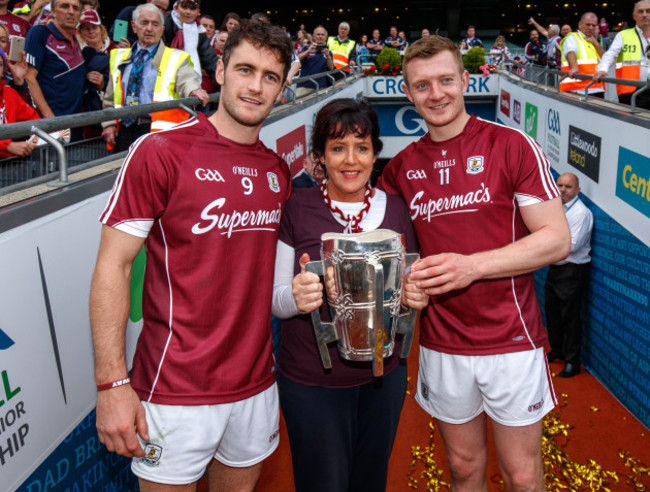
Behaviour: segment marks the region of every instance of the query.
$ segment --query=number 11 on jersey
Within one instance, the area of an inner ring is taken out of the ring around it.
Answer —
[[[443,185],[449,184],[449,168],[442,168],[444,169],[439,169],[440,179],[440,184]]]

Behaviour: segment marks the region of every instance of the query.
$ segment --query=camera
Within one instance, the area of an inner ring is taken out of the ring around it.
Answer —
[[[321,52],[322,50],[327,48],[327,45],[325,44],[318,44],[316,47],[316,52]]]

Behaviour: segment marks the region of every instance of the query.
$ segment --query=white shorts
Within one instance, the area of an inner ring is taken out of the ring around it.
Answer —
[[[190,406],[166,405],[142,402],[145,408],[150,440],[141,442],[146,454],[144,458],[133,458],[131,468],[136,476],[152,482],[173,485],[189,484],[200,480],[212,458],[228,466],[235,467],[248,467],[261,462],[275,450],[279,443],[279,405],[277,383],[258,394],[244,400],[223,404]]]
[[[453,424],[467,423],[484,412],[495,421],[505,426],[525,426],[539,421],[558,404],[552,384],[551,375],[543,348],[513,353],[477,356],[453,355],[439,352],[420,346],[418,382],[416,400],[423,409],[441,421]]]

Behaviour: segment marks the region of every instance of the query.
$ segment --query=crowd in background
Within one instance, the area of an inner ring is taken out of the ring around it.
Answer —
[[[103,24],[99,0],[33,0],[17,3],[11,11],[8,0],[0,0],[0,51],[3,72],[1,122],[5,123],[102,109],[105,105],[103,99],[110,77],[111,50],[130,48],[138,40],[131,23],[135,6],[128,6],[121,10],[109,28]],[[512,55],[504,35],[498,35],[492,46],[486,46],[476,34],[475,26],[469,25],[458,45],[463,53],[476,46],[483,47],[494,62],[511,61],[550,67],[562,67],[572,76],[578,73],[596,74],[579,69],[582,62],[570,53],[579,54],[587,48],[596,65],[612,43],[614,37],[605,18],[598,19],[592,12],[582,17],[576,31],[570,24],[551,24],[545,27],[532,17],[527,21],[531,25],[530,38],[523,51],[523,59]],[[293,41],[294,59],[289,79],[289,85],[295,75],[308,76],[349,65],[374,63],[378,54],[388,46],[403,54],[414,39],[408,40],[405,31],[393,25],[386,32],[376,27],[370,35],[363,33],[353,40],[348,22],[341,22],[336,33],[329,34],[324,25],[316,25],[310,33],[303,23],[293,35],[285,29]],[[215,77],[215,68],[230,33],[243,19],[235,12],[228,13],[220,23],[211,15],[201,15],[200,0],[179,0],[170,5],[169,0],[148,0],[164,14],[164,33],[162,40],[166,46],[187,51],[202,87],[208,94],[219,90]],[[33,149],[32,143],[7,141],[0,143],[0,156],[28,156]],[[58,48],[65,46],[65,55],[58,60],[51,58],[47,48],[51,42],[63,43]],[[88,138],[102,133],[102,128],[98,125],[73,134],[73,139]],[[314,83],[298,82],[295,93],[302,95],[316,90]],[[25,50],[9,52],[13,39],[25,38]],[[650,22],[642,7],[643,20],[637,20],[637,25]],[[423,28],[419,37],[431,36],[429,29]],[[603,92],[602,85],[589,89],[596,94]],[[324,78],[317,83],[322,89],[328,82]],[[584,84],[576,84],[565,87],[581,89]],[[647,37],[639,36],[642,44],[648,45]],[[562,45],[569,56],[562,57]],[[264,19],[265,14],[254,14]]]

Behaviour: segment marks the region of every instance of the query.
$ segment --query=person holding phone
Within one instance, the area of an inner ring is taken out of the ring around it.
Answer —
[[[133,12],[136,9],[137,5],[131,5],[123,8],[118,14],[114,22],[109,31],[109,36],[114,42],[118,43],[120,48],[127,48],[132,45],[137,41],[137,37],[131,26]],[[146,3],[153,3],[161,12],[164,16],[169,6],[169,0],[146,0]]]
[[[26,62],[25,51],[20,52],[20,60],[15,62],[7,57],[7,64],[3,78],[6,82],[6,85],[15,90],[28,105],[33,106],[33,103],[25,77],[28,66]],[[0,47],[5,53],[9,52],[9,30],[4,24],[0,23]]]
[[[303,47],[298,54],[298,59],[301,64],[301,77],[303,77],[329,71],[334,69],[334,62],[330,51],[327,46],[328,31],[322,25],[318,25],[314,30],[312,36],[313,42]],[[316,90],[313,82],[301,82],[297,84],[296,96],[299,96],[308,94]],[[328,81],[324,76],[316,80],[320,89],[325,88]]]
[[[3,78],[0,82],[0,125],[24,121],[41,119],[36,110],[25,102],[14,89],[6,86],[6,82]],[[28,142],[20,141],[17,142],[7,138],[7,140],[0,140],[0,158],[4,158],[16,156],[23,157],[28,157],[34,149],[34,145]],[[0,74],[4,74],[7,69],[7,58],[3,49],[0,47]]]

